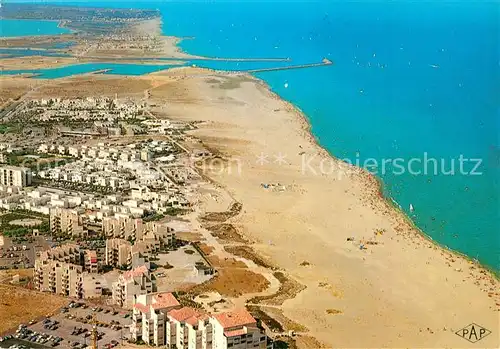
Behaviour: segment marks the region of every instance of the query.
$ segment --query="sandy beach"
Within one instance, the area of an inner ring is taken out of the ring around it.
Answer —
[[[54,95],[69,97],[121,93],[142,98],[147,90],[150,94],[149,100],[157,117],[201,122],[192,134],[220,156],[199,166],[203,173],[234,201],[242,205],[241,212],[228,221],[250,242],[249,246],[275,265],[284,275],[302,286],[294,298],[260,302],[258,306],[284,321],[301,325],[299,333],[316,338],[326,347],[363,348],[388,347],[469,347],[494,348],[499,346],[498,326],[500,303],[499,282],[487,271],[459,256],[441,248],[426,239],[408,223],[407,219],[380,196],[378,182],[361,170],[347,167],[333,158],[319,146],[311,135],[307,121],[299,111],[269,91],[265,85],[252,77],[190,68],[179,68],[138,77],[83,76],[40,83],[48,85],[30,93],[34,97]],[[476,344],[472,344],[454,333],[473,322],[493,332]],[[185,146],[195,149],[196,142]],[[9,88],[5,79],[2,88]],[[300,347],[315,347],[315,343]]]
[[[248,77],[224,77],[224,73],[210,76],[192,76],[175,82],[176,99],[162,96],[162,85],[152,90],[152,97],[167,101],[166,107],[158,112],[190,120],[202,120],[206,122],[194,134],[210,147],[218,150],[227,161],[224,166],[215,163],[206,167],[206,174],[224,187],[243,206],[242,213],[231,220],[244,235],[254,241],[253,248],[271,260],[307,288],[294,299],[285,301],[281,307],[285,316],[307,327],[311,335],[331,347],[470,347],[470,343],[454,333],[473,321],[495,332],[499,318],[499,282],[488,273],[463,258],[437,247],[409,225],[405,217],[389,205],[380,195],[377,181],[363,172],[346,168],[317,145],[310,133],[306,120],[297,110],[274,95],[262,84]],[[499,347],[498,332],[480,341],[480,347]],[[263,184],[280,183],[277,188],[263,188]],[[358,248],[364,239],[366,249]],[[376,245],[366,244],[368,240],[375,241]],[[383,231],[383,235],[375,235],[376,230]],[[338,170],[345,172],[339,179]]]
[[[28,56],[21,59],[16,57],[12,58],[5,58],[0,60],[0,69],[5,70],[41,69],[52,68],[60,67],[79,63],[79,59],[72,57],[62,57],[40,56]]]
[[[112,57],[95,59],[91,58],[67,57],[37,56],[29,56],[22,59],[15,57],[0,59],[0,69],[5,71],[10,70],[24,70],[49,69],[65,67],[73,65],[89,63],[114,64],[124,64],[147,65],[155,66],[156,65],[182,65],[186,63],[182,61],[172,60],[167,61],[160,60],[117,59]]]

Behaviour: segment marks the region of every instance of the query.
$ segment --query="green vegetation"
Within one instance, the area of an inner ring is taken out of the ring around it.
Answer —
[[[109,265],[103,265],[100,268],[100,270],[102,273],[106,273],[113,270],[113,266]]]
[[[190,292],[188,293],[184,291],[175,291],[173,292],[172,292],[174,296],[179,302],[182,306],[187,307],[191,307],[197,309],[198,309],[202,308],[201,304],[197,303],[192,299],[196,296]]]
[[[46,215],[20,210],[6,213],[0,216],[0,233],[5,236],[12,237],[22,237],[26,235],[31,233],[33,229],[38,229],[42,233],[47,233],[50,231],[50,227],[48,219]],[[37,219],[43,222],[35,226],[27,227],[22,226],[13,224],[11,222],[16,220],[20,220],[23,219]]]
[[[171,269],[175,267],[167,262],[166,264],[162,266],[164,269]]]
[[[31,166],[33,171],[34,170],[40,171],[49,168],[53,168],[61,166],[63,166],[76,160],[72,158],[58,158],[50,161],[46,161],[34,164],[35,165]]]
[[[145,222],[149,222],[158,221],[164,218],[165,216],[163,214],[159,213],[153,213],[155,214],[145,216],[143,217],[143,221]]]
[[[22,237],[28,234],[31,230],[27,228],[23,227],[24,228],[17,228],[9,230],[4,230],[2,234],[5,236],[13,238],[20,237]]]
[[[106,195],[113,194],[124,190],[115,188],[96,185],[86,183],[82,183],[65,181],[59,181],[37,177],[33,179],[32,184],[35,186],[46,186],[74,191],[79,191],[87,193]]]
[[[257,306],[254,306],[246,305],[247,310],[256,318],[263,322],[274,332],[283,332],[284,330],[283,326],[276,320],[263,311],[261,307]]]
[[[0,134],[14,133],[18,133],[21,131],[22,127],[17,123],[3,123],[5,124],[0,124]]]
[[[277,340],[273,342],[273,347],[276,349],[293,349],[297,348],[296,343],[295,345],[295,340],[290,339],[292,338],[287,338],[288,342],[282,339]]]
[[[169,216],[175,216],[182,215],[189,212],[189,210],[185,209],[177,208],[169,207],[171,208],[167,208],[165,214]]]

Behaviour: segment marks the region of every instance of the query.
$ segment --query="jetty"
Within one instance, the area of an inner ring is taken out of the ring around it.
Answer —
[[[87,74],[105,74],[113,70],[110,68],[105,68],[107,69],[103,69],[94,71],[91,71]],[[85,74],[87,73],[82,73]]]
[[[333,65],[333,62],[326,58],[325,58],[319,63],[303,64],[299,65],[295,65],[280,67],[276,67],[266,68],[247,70],[243,72],[247,73],[256,73],[274,71],[285,70],[300,69],[325,66],[332,65]]]
[[[81,59],[85,59],[103,61],[145,61],[143,62],[152,61],[164,61],[168,64],[169,61],[180,62],[212,61],[235,62],[288,62],[292,60],[289,57],[285,58],[236,58],[212,57],[195,56],[179,57],[165,57],[157,56],[125,57],[115,57],[87,55],[83,56],[77,56],[75,55],[71,57],[76,57]]]

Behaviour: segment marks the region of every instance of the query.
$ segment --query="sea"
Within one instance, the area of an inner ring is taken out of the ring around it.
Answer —
[[[309,120],[313,134],[319,143],[334,156],[370,170],[380,178],[384,193],[391,202],[402,210],[429,237],[438,243],[477,260],[498,274],[500,270],[500,6],[496,1],[461,0],[447,1],[377,0],[339,1],[335,0],[289,1],[212,1],[120,2],[91,2],[70,3],[85,6],[159,9],[163,17],[163,34],[189,38],[180,43],[181,49],[188,53],[202,56],[240,58],[290,58],[289,62],[248,62],[196,61],[197,66],[226,70],[244,70],[256,68],[321,62],[324,57],[331,60],[333,65],[315,68],[256,73],[276,93],[302,110]],[[69,67],[40,71],[46,77],[57,77],[106,68],[102,64]],[[116,64],[111,73],[142,74],[159,68]]]

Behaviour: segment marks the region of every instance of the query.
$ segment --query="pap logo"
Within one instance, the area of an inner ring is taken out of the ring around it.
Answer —
[[[472,343],[478,342],[491,333],[492,332],[483,327],[477,324],[473,323],[472,323],[454,333]]]

